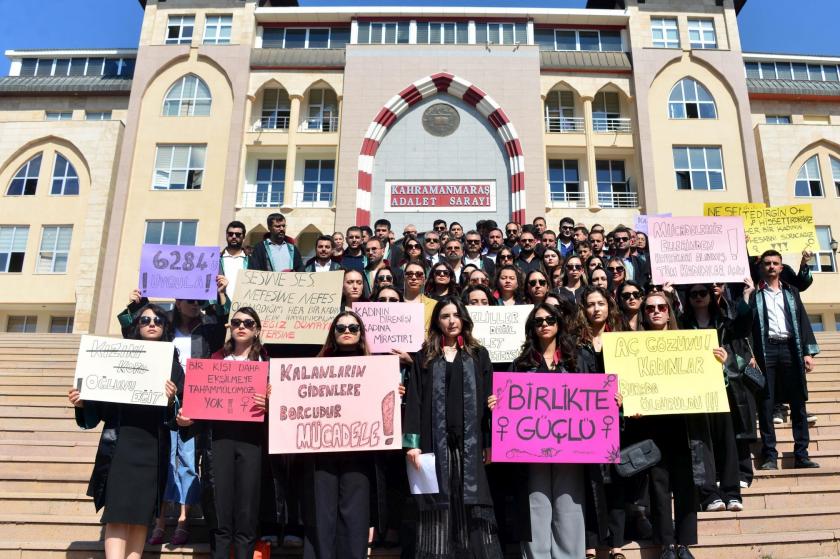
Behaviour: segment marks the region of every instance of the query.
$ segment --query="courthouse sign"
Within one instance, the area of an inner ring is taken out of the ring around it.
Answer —
[[[385,212],[415,212],[420,208],[443,212],[496,211],[496,181],[460,181],[438,182],[419,181],[415,182],[391,181],[386,183],[386,194],[384,208]]]

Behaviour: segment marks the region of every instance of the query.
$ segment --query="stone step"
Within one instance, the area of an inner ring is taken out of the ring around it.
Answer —
[[[24,475],[32,472],[34,468],[41,474],[65,474],[75,476],[91,476],[95,454],[90,452],[89,456],[83,457],[61,456],[44,456],[0,455],[0,478],[9,475]]]
[[[0,386],[19,386],[28,387],[37,393],[37,387],[44,386],[62,387],[67,391],[73,386],[73,374],[68,375],[59,377],[55,376],[35,376],[31,375],[23,376],[10,376],[0,375]]]
[[[0,454],[5,456],[14,455],[20,455],[36,457],[51,457],[85,459],[95,456],[99,439],[93,439],[83,442],[69,442],[55,441],[51,442],[45,441],[5,440],[0,439]]]
[[[836,485],[840,484],[840,468],[821,467],[814,469],[782,469],[775,471],[766,471],[756,470],[754,474],[754,479],[753,484],[758,487],[788,487],[815,486]]]
[[[840,436],[828,436],[816,437],[812,435],[810,437],[809,451],[840,450]],[[786,441],[777,440],[776,448],[781,453],[793,453],[794,442],[791,440],[784,440]],[[754,455],[759,455],[761,448],[760,442],[756,442],[751,448]]]
[[[731,535],[768,533],[779,530],[794,531],[817,530],[829,530],[840,526],[840,506],[815,507],[810,505],[808,508],[786,509],[783,514],[779,514],[779,510],[770,509],[746,510],[742,512],[719,512],[713,513],[703,512],[699,514],[698,533],[701,542],[705,536],[714,535]]]
[[[840,422],[836,421],[822,421],[822,417],[819,418],[816,424],[809,426],[809,434],[812,436],[816,435],[823,436],[840,436]],[[775,425],[775,431],[777,436],[777,440],[782,441],[788,441],[792,440],[792,431],[790,422],[788,421],[780,425]]]
[[[0,540],[8,540],[15,539],[31,541],[47,541],[70,542],[77,540],[95,541],[102,538],[103,528],[98,515],[67,515],[59,516],[36,514],[0,514]],[[191,538],[194,542],[207,542],[208,532],[204,521],[200,519],[188,519]]]
[[[817,450],[809,446],[809,456],[823,468],[840,468],[840,450]],[[795,461],[792,450],[785,452],[780,452],[779,459],[779,466],[782,468],[792,469]],[[760,455],[754,454],[753,461],[754,469],[762,462]]]
[[[51,493],[68,492],[80,494],[86,493],[92,470],[90,467],[86,473],[67,472],[59,474],[35,472],[30,467],[30,471],[23,473],[12,472],[0,475],[0,492],[45,493]]]
[[[17,417],[22,419],[29,418],[51,418],[55,419],[60,418],[65,418],[74,421],[75,414],[75,410],[65,398],[65,404],[61,406],[40,406],[36,405],[22,406],[18,406],[0,405],[0,418],[13,418]]]
[[[55,431],[56,430],[64,431],[71,427],[75,427],[75,421],[71,418],[22,418],[0,417],[0,430],[4,431],[9,430]]]
[[[831,485],[785,487],[768,487],[759,481],[755,483],[750,487],[741,490],[745,510],[774,509],[780,509],[776,514],[785,515],[787,509],[796,509],[808,507],[821,507],[834,506],[840,503],[840,484]]]
[[[0,385],[0,396],[24,396],[33,394],[33,388],[30,386],[16,385]],[[39,386],[37,390],[37,395],[48,396],[61,396],[66,397],[70,387],[69,385],[57,385],[55,386]]]
[[[64,442],[94,442],[98,441],[101,433],[101,424],[94,429],[86,430],[78,429],[72,422],[63,428],[50,431],[44,431],[21,428],[9,428],[0,430],[0,441],[16,440],[25,441]]]
[[[26,405],[55,407],[56,408],[69,406],[67,395],[69,388],[62,388],[58,393],[49,395],[41,393],[37,395],[17,394],[8,395],[4,394],[0,390],[0,407],[11,406],[21,406]]]
[[[17,492],[0,492],[0,509],[6,514],[27,514],[53,515],[57,517],[68,516],[78,516],[90,514],[95,514],[95,509],[92,499],[81,493],[59,493]]]

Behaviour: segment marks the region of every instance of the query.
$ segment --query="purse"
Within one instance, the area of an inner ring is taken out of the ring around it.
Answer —
[[[661,451],[651,439],[646,439],[623,448],[620,453],[620,463],[615,464],[616,471],[621,477],[628,478],[639,473],[647,470],[656,465],[661,459]]]
[[[744,382],[745,386],[754,392],[762,391],[766,385],[766,378],[761,370],[756,366],[754,367],[748,364],[747,364],[743,372]],[[754,359],[754,353],[748,339],[747,343],[751,353]]]

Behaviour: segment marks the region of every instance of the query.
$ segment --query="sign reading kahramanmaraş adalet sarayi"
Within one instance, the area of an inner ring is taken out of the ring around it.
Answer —
[[[481,181],[415,182],[392,181],[386,183],[385,211],[392,212],[415,212],[419,209],[446,212],[496,211],[496,181],[479,180]]]

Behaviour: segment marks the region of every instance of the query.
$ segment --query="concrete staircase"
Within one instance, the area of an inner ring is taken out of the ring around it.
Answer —
[[[101,538],[102,530],[90,499],[84,495],[94,459],[100,430],[83,432],[76,427],[66,396],[72,380],[79,337],[70,335],[22,335],[0,334],[0,558],[82,559],[103,557]],[[808,376],[811,399],[807,409],[819,417],[816,426],[811,429],[811,456],[823,466],[816,470],[790,470],[792,441],[789,422],[778,430],[783,469],[776,472],[757,472],[753,486],[744,491],[745,512],[700,513],[700,544],[692,550],[698,559],[733,557],[740,559],[824,558],[840,556],[840,334],[819,334],[822,353],[817,360],[817,370]],[[208,557],[208,546],[204,543],[175,548],[164,547],[148,548],[144,556],[172,559]],[[630,543],[625,552],[630,559],[658,559],[658,550]],[[397,557],[398,552],[374,552],[379,556]],[[274,557],[293,557],[299,554],[274,552]],[[194,534],[202,534],[201,521],[196,520]]]

